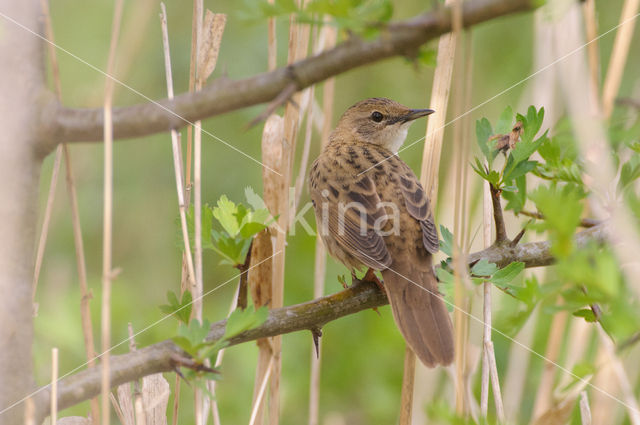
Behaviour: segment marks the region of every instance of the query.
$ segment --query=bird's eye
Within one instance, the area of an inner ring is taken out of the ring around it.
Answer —
[[[383,118],[383,114],[377,111],[374,111],[371,115],[371,119],[376,122],[381,122]]]

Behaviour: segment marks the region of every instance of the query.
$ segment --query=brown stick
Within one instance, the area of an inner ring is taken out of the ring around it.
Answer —
[[[291,83],[295,83],[298,90],[352,69],[398,55],[412,55],[425,43],[451,30],[451,17],[449,8],[440,9],[409,20],[390,24],[379,38],[373,41],[351,38],[332,49],[318,55],[294,63],[288,66],[241,80],[219,78],[198,93],[184,93],[171,100],[165,99],[155,103],[149,102],[128,107],[114,108],[113,113],[114,138],[131,138],[166,131],[171,128],[179,128],[191,122],[253,105],[271,101]],[[39,152],[49,153],[60,141],[101,141],[103,115],[99,109],[82,109],[66,108],[51,98],[42,122],[41,134]],[[463,4],[463,25],[467,27],[505,15],[535,9],[535,2],[531,0],[477,0]]]
[[[501,204],[500,197],[500,191],[492,185],[490,185],[491,198],[493,207],[494,218],[496,235],[495,242],[498,243],[502,243],[508,240],[507,236]]]

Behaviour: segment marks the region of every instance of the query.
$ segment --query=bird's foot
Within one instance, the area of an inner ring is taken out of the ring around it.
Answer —
[[[380,290],[384,292],[385,290],[383,284],[383,283],[375,274],[375,270],[371,268],[369,268],[362,279],[362,281],[366,281],[371,282],[376,284]]]

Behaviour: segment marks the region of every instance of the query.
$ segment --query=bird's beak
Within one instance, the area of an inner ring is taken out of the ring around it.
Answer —
[[[418,118],[429,115],[435,112],[434,110],[430,109],[411,109],[405,114],[401,117],[401,121],[403,122],[407,122],[412,121]]]

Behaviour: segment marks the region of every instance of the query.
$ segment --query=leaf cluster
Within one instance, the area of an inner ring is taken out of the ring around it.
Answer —
[[[317,17],[328,16],[332,18],[329,23],[342,30],[368,38],[376,36],[381,28],[390,20],[393,14],[393,2],[389,0],[312,0],[305,5],[304,9],[300,8],[295,0],[277,0],[271,3],[266,0],[245,0],[246,7],[242,8],[240,18],[252,22],[262,22],[268,18],[294,16],[296,21],[300,23],[325,24]]]
[[[472,166],[476,173],[498,190],[507,203],[505,208],[517,214],[524,211],[526,203],[532,203],[541,220],[527,223],[529,228],[547,234],[551,243],[551,250],[557,262],[543,283],[534,278],[526,278],[519,284],[514,284],[513,275],[510,280],[500,280],[509,270],[496,270],[495,265],[480,261],[471,270],[472,280],[485,277],[517,302],[497,322],[503,331],[512,335],[519,330],[537,305],[550,315],[563,309],[589,322],[599,322],[615,341],[623,341],[633,337],[640,327],[640,311],[620,270],[620,265],[608,246],[593,244],[578,249],[575,245],[574,237],[583,216],[589,191],[582,178],[584,168],[579,157],[576,142],[569,122],[564,119],[558,122],[551,137],[548,129],[540,134],[544,117],[544,110],[530,106],[525,114],[514,114],[510,107],[506,108],[497,120],[494,130],[488,119],[484,118],[476,122],[476,138],[482,157],[476,158]],[[619,170],[617,192],[632,204],[638,198],[632,189],[640,174],[640,141],[640,119],[630,126],[610,133],[612,158]],[[450,253],[452,236],[443,230],[443,251]],[[536,189],[528,190],[527,178],[538,178]],[[505,267],[515,273],[519,266],[513,264]],[[443,268],[441,280],[449,279]],[[504,160],[500,162],[500,152],[504,153]]]
[[[221,195],[215,207],[205,205],[202,209],[202,232],[203,250],[213,250],[222,257],[221,263],[237,267],[244,264],[250,246],[254,236],[269,226],[274,219],[266,208],[262,207],[253,209],[240,203],[236,204],[225,195]],[[188,224],[190,235],[194,235],[193,214],[193,209],[191,209],[188,216]],[[257,196],[251,189],[247,188],[247,197],[250,203],[254,203]]]

